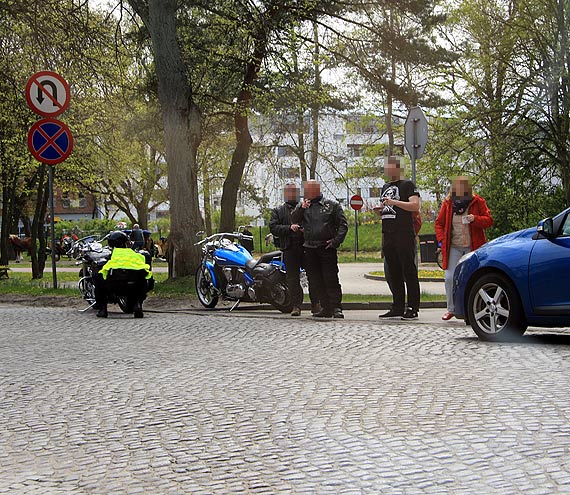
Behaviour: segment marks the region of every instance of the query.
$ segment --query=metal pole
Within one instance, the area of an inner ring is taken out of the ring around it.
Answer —
[[[263,253],[262,233],[262,228],[263,227],[259,226],[259,231],[260,253]]]
[[[55,228],[55,222],[54,199],[53,192],[54,172],[54,168],[51,164],[48,168],[48,189],[50,209],[50,219],[51,241],[52,274],[53,280],[53,288],[56,289],[58,288],[57,283],[56,260]]]
[[[355,230],[354,249],[354,259],[356,262],[357,257],[358,243],[358,210],[355,210]]]

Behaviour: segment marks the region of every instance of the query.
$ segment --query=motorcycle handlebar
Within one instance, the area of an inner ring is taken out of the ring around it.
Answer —
[[[236,239],[240,241],[243,240],[248,240],[253,241],[253,236],[249,236],[241,233],[217,233],[207,237],[196,243],[193,245],[200,245],[209,242],[217,240],[221,240],[223,238]]]

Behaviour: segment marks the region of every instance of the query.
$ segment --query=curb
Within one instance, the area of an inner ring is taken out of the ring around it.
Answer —
[[[364,278],[367,279],[381,281],[386,281],[386,278],[383,276],[374,275],[370,274],[364,274]],[[445,280],[441,278],[420,277],[419,280],[421,282],[445,282]]]

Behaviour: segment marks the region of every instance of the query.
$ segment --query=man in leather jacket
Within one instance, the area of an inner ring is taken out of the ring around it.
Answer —
[[[291,223],[291,213],[298,203],[300,198],[300,191],[298,186],[294,184],[286,184],[284,190],[284,196],[285,202],[278,207],[273,209],[269,225],[272,235],[279,239],[279,246],[282,251],[286,269],[286,278],[293,306],[291,316],[300,316],[303,299],[303,291],[300,281],[300,271],[304,264],[304,253],[303,244],[304,240],[303,231],[299,224]],[[309,290],[310,299],[312,303],[313,313],[318,313],[320,309],[317,298],[316,300],[310,285]]]
[[[333,200],[323,198],[320,189],[320,183],[313,180],[304,182],[304,200],[293,211],[291,215],[292,223],[301,225],[304,233],[305,264],[310,284],[317,290],[317,294],[323,310],[313,316],[322,318],[327,317],[344,318],[341,305],[342,297],[342,291],[338,276],[338,262],[337,249],[344,240],[348,230],[348,223],[340,204]]]

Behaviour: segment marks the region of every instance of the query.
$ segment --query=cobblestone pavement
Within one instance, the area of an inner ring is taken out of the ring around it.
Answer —
[[[570,493],[570,335],[562,331],[531,334],[520,343],[488,344],[477,341],[467,327],[393,325],[374,322],[296,320],[280,318],[222,317],[216,314],[148,313],[142,321],[115,312],[105,321],[69,308],[32,308],[0,304],[0,494],[422,494],[539,494]]]

